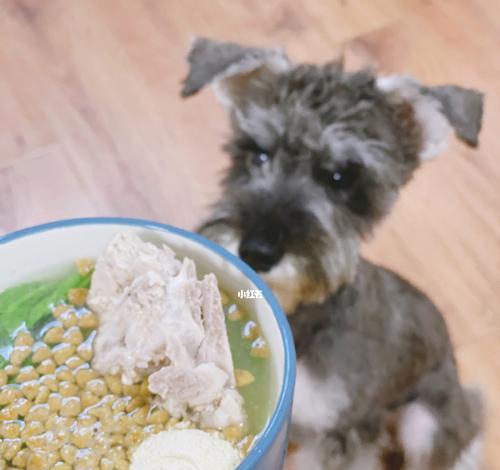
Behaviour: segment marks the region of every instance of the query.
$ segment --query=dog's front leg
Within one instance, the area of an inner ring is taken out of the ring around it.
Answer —
[[[336,374],[334,366],[328,375],[318,376],[308,367],[306,360],[299,360],[290,439],[292,444],[287,462],[286,470],[374,470],[379,468],[377,464],[377,455],[374,444],[379,437],[381,414],[375,405],[369,410],[360,410],[360,404],[351,399],[352,385],[348,383],[348,379]],[[356,419],[361,413],[363,420]],[[365,408],[365,403],[361,407]]]

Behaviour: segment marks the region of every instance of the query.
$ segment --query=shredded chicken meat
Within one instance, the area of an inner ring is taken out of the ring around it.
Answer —
[[[244,423],[243,400],[235,387],[234,369],[229,345],[220,295],[215,274],[209,274],[198,280],[194,262],[189,258],[179,261],[172,250],[165,245],[160,248],[128,233],[119,233],[108,246],[96,264],[88,299],[89,306],[99,315],[100,324],[95,343],[94,367],[102,373],[121,374],[123,383],[130,384],[149,376],[149,388],[173,417],[186,418],[205,427],[222,429],[227,426]]]

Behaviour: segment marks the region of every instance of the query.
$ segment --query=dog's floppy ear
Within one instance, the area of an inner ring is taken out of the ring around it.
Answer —
[[[411,77],[399,76],[380,77],[377,81],[377,86],[383,91],[411,104],[417,121],[420,126],[423,141],[419,156],[423,160],[433,158],[446,148],[450,130],[453,129],[457,137],[470,146],[477,146],[483,111],[483,94],[474,90],[451,85],[430,87],[423,86]]]
[[[279,73],[287,70],[290,66],[290,62],[282,49],[278,48],[268,48],[270,49],[244,47],[234,43],[219,42],[204,38],[197,38],[194,42],[188,56],[188,60],[190,67],[189,73],[183,84],[182,96],[187,97],[196,93],[204,86],[211,83],[217,85],[218,95],[227,106],[239,105],[241,100],[262,88]]]
[[[472,147],[476,147],[479,142],[478,138],[481,127],[483,111],[483,94],[475,90],[452,85],[427,87],[423,90],[438,100],[442,106],[442,111],[454,129],[456,136]]]

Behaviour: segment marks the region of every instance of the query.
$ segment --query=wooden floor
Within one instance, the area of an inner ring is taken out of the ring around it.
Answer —
[[[198,222],[218,193],[218,178],[227,161],[219,148],[227,132],[226,117],[210,92],[184,102],[179,97],[180,82],[186,72],[184,57],[190,39],[196,34],[257,44],[285,44],[291,57],[299,61],[328,61],[344,51],[351,66],[371,64],[382,73],[409,72],[428,84],[458,83],[483,90],[487,94],[484,127],[479,150],[473,151],[454,142],[447,154],[423,167],[405,190],[395,210],[364,251],[372,259],[397,270],[426,291],[445,313],[455,342],[464,380],[482,386],[488,399],[488,469],[500,469],[500,130],[500,3],[496,0],[282,0],[268,1],[182,0],[0,0],[0,233],[59,218],[101,215],[114,215],[150,218],[189,228]]]

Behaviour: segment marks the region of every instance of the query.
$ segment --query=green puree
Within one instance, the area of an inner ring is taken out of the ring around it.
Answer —
[[[19,328],[26,328],[35,333],[41,329],[46,323],[53,320],[50,307],[66,301],[68,289],[81,287],[88,288],[90,284],[90,276],[82,276],[76,272],[65,277],[55,280],[28,283],[10,288],[0,293],[0,369],[6,365],[11,351],[15,334]],[[244,326],[249,319],[234,321],[228,320],[226,315],[227,330],[235,368],[247,370],[253,374],[255,381],[251,384],[239,389],[245,401],[245,407],[248,418],[249,432],[253,434],[257,434],[262,431],[266,424],[270,414],[270,367],[268,359],[256,358],[250,355],[252,341],[243,339],[242,334]]]

